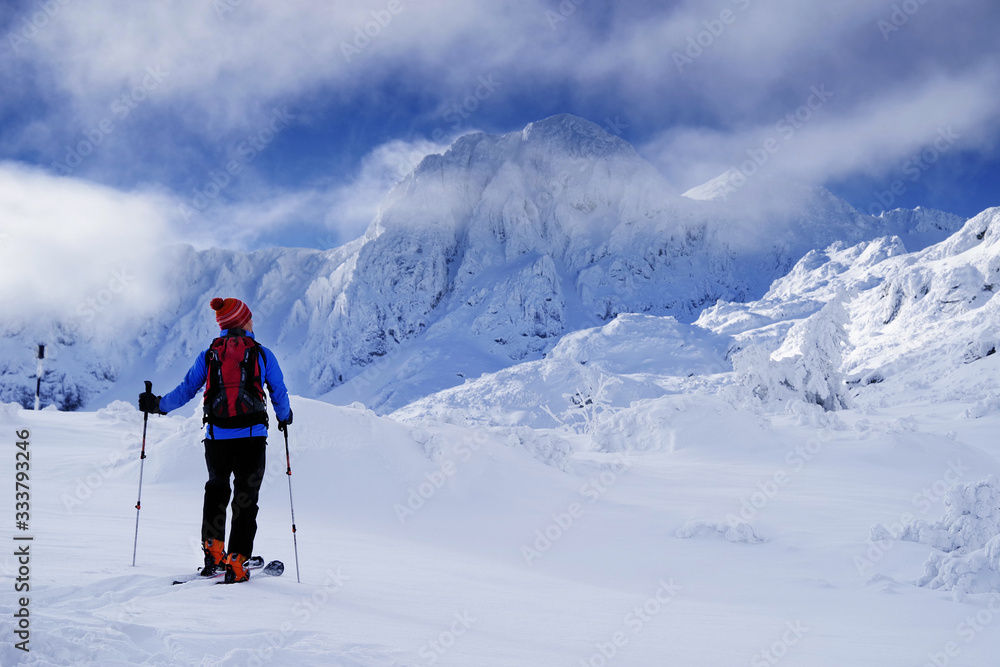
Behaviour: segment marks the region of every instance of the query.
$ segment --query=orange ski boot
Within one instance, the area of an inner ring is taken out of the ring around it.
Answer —
[[[250,572],[247,566],[248,557],[238,554],[229,554],[224,561],[226,568],[225,583],[237,583],[247,581],[250,577]]]
[[[225,553],[224,542],[219,540],[208,539],[204,541],[203,548],[205,556],[205,564],[200,573],[203,576],[211,576],[215,574],[224,567]]]

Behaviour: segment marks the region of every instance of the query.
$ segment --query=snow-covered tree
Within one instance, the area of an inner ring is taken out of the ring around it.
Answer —
[[[732,360],[735,383],[740,387],[744,398],[765,404],[779,397],[781,384],[785,379],[783,373],[777,363],[771,361],[771,353],[764,346],[757,344],[751,344],[733,355]]]
[[[850,318],[844,303],[848,296],[842,290],[820,310],[794,327],[788,336],[796,340],[800,354],[788,360],[792,362],[788,382],[808,402],[818,404],[828,411],[846,407],[847,401],[844,378],[840,370],[843,360],[843,350],[848,343],[848,328]]]
[[[579,389],[573,393],[562,395],[568,404],[568,408],[557,415],[547,404],[540,407],[564,428],[576,433],[592,433],[599,417],[604,413],[613,412],[613,389],[622,385],[621,378],[601,372],[589,382],[589,389]]]
[[[844,378],[840,370],[843,362],[843,350],[848,343],[849,316],[844,305],[847,295],[842,292],[814,314],[798,323],[789,331],[781,348],[774,353],[759,344],[752,344],[732,356],[734,382],[741,388],[744,397],[767,405],[797,398],[821,406],[828,411],[836,410],[847,406]]]

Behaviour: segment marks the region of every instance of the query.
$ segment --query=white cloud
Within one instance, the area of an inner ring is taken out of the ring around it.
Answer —
[[[441,153],[447,149],[447,145],[424,140],[409,142],[394,140],[377,147],[363,158],[360,170],[354,179],[333,191],[330,211],[326,217],[327,226],[340,237],[354,238],[361,235],[376,215],[383,199],[392,187],[408,175],[428,154]]]
[[[214,247],[243,250],[251,249],[265,245],[277,245],[291,247],[313,245],[320,226],[315,222],[323,219],[330,207],[331,195],[322,189],[281,190],[262,186],[251,189],[253,194],[236,200],[214,202],[202,211],[191,214],[178,214],[182,206],[189,205],[187,201],[175,200],[172,205],[174,214],[171,218],[174,236],[199,249]]]
[[[512,5],[481,0],[394,0],[392,14],[389,2],[290,0],[280,3],[245,0],[179,0],[136,3],[119,0],[68,3],[22,50],[23,68],[3,67],[4,77],[11,84],[29,67],[68,103],[61,105],[87,121],[101,118],[115,99],[143,82],[149,67],[169,72],[150,104],[177,111],[175,120],[208,138],[255,125],[276,104],[370,94],[390,72],[407,76],[425,93],[445,105],[479,76],[495,73],[514,91],[555,81],[576,82],[578,100],[619,100],[625,116],[666,121],[680,109],[700,111],[708,126],[714,121],[732,124],[769,113],[768,101],[786,101],[798,84],[825,83],[847,93],[849,78],[858,100],[903,79],[922,78],[920,67],[936,63],[962,68],[993,52],[990,20],[966,21],[959,8],[937,3],[926,4],[887,42],[876,24],[892,12],[883,0],[848,0],[824,6],[792,0],[731,0],[712,6],[692,0],[658,5],[602,2],[570,3],[572,12],[552,28],[545,14],[568,6],[549,0]],[[685,55],[694,40],[693,63],[679,68],[673,54]],[[986,0],[969,0],[969,8],[990,7]]]
[[[235,129],[253,126],[275,104],[284,104],[324,88],[361,94],[389,68],[397,68],[399,63],[453,73],[453,83],[464,79],[458,72],[477,67],[483,56],[455,60],[451,55],[456,43],[474,36],[481,55],[511,49],[497,30],[509,24],[498,4],[484,1],[431,3],[399,0],[392,5],[401,9],[395,15],[382,4],[335,1],[290,0],[282,3],[184,0],[137,3],[114,0],[67,4],[22,50],[22,62],[44,69],[51,78],[52,94],[69,96],[69,106],[86,122],[100,119],[120,96],[142,85],[150,70],[164,73],[152,103],[164,107],[184,103],[183,124],[209,137]],[[449,77],[430,77],[427,85],[449,85]]]
[[[392,140],[375,148],[363,158],[357,172],[336,184],[329,180],[299,189],[281,189],[269,186],[257,176],[252,177],[252,183],[243,185],[241,193],[247,193],[229,200],[212,199],[202,211],[193,210],[189,199],[176,198],[172,204],[171,223],[175,236],[199,248],[215,247],[250,249],[266,245],[298,246],[328,248],[344,244],[361,236],[375,217],[383,200],[393,186],[407,176],[426,155],[446,151],[447,145],[424,140],[409,142]]]
[[[803,91],[800,101],[762,123],[734,131],[730,129],[674,128],[662,133],[640,149],[682,191],[747,163],[748,171],[757,171],[747,162],[757,157],[760,172],[775,178],[791,178],[816,185],[859,172],[878,177],[898,169],[907,158],[947,136],[948,149],[979,148],[992,131],[1000,114],[1000,97],[994,93],[999,82],[995,68],[985,68],[960,77],[939,75],[922,82],[920,86],[894,86],[858,104],[840,103],[844,93],[821,85]],[[830,94],[828,101],[819,104],[813,89]],[[766,141],[772,140],[773,153],[762,154]],[[802,108],[811,102],[816,108]]]
[[[166,217],[167,199],[155,193],[127,193],[69,178],[58,177],[13,163],[0,162],[0,298],[8,316],[58,313],[87,322],[107,317],[140,316],[157,308],[160,278],[167,268],[156,261],[157,251],[168,238]]]

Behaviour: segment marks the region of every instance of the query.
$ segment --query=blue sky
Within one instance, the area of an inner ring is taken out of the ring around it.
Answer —
[[[37,209],[49,237],[74,220],[101,239],[135,235],[135,219],[112,210],[143,209],[142,243],[166,240],[245,248],[273,245],[334,246],[360,236],[387,189],[427,153],[443,150],[455,137],[470,131],[507,132],[564,111],[590,119],[632,142],[678,194],[741,164],[777,135],[781,146],[764,167],[770,175],[826,186],[863,211],[922,205],[967,215],[1000,203],[998,193],[1000,120],[1000,9],[993,0],[940,0],[805,2],[798,0],[727,0],[672,2],[417,0],[328,1],[196,0],[133,2],[122,0],[4,2],[0,12],[5,38],[0,47],[0,195],[6,200],[8,237]],[[22,193],[48,190],[54,201],[25,201]],[[791,113],[794,133],[778,134]]]

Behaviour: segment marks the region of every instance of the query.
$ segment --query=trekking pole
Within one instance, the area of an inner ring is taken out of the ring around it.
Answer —
[[[288,477],[289,489],[289,493],[291,512],[292,528],[295,558],[297,583],[301,583],[299,572],[299,564],[297,548],[297,541],[296,528],[294,514],[294,506],[292,496],[290,458],[288,440],[288,426],[286,425],[281,430],[283,431],[286,451],[286,474]]]
[[[132,566],[135,566],[136,557],[139,516],[141,505],[141,494],[145,455],[146,432],[146,428],[148,420],[148,412],[144,412],[142,441],[140,461],[140,475],[138,497],[136,507],[137,512]],[[151,381],[146,380],[145,383],[145,389],[147,393],[152,393],[152,388]]]

